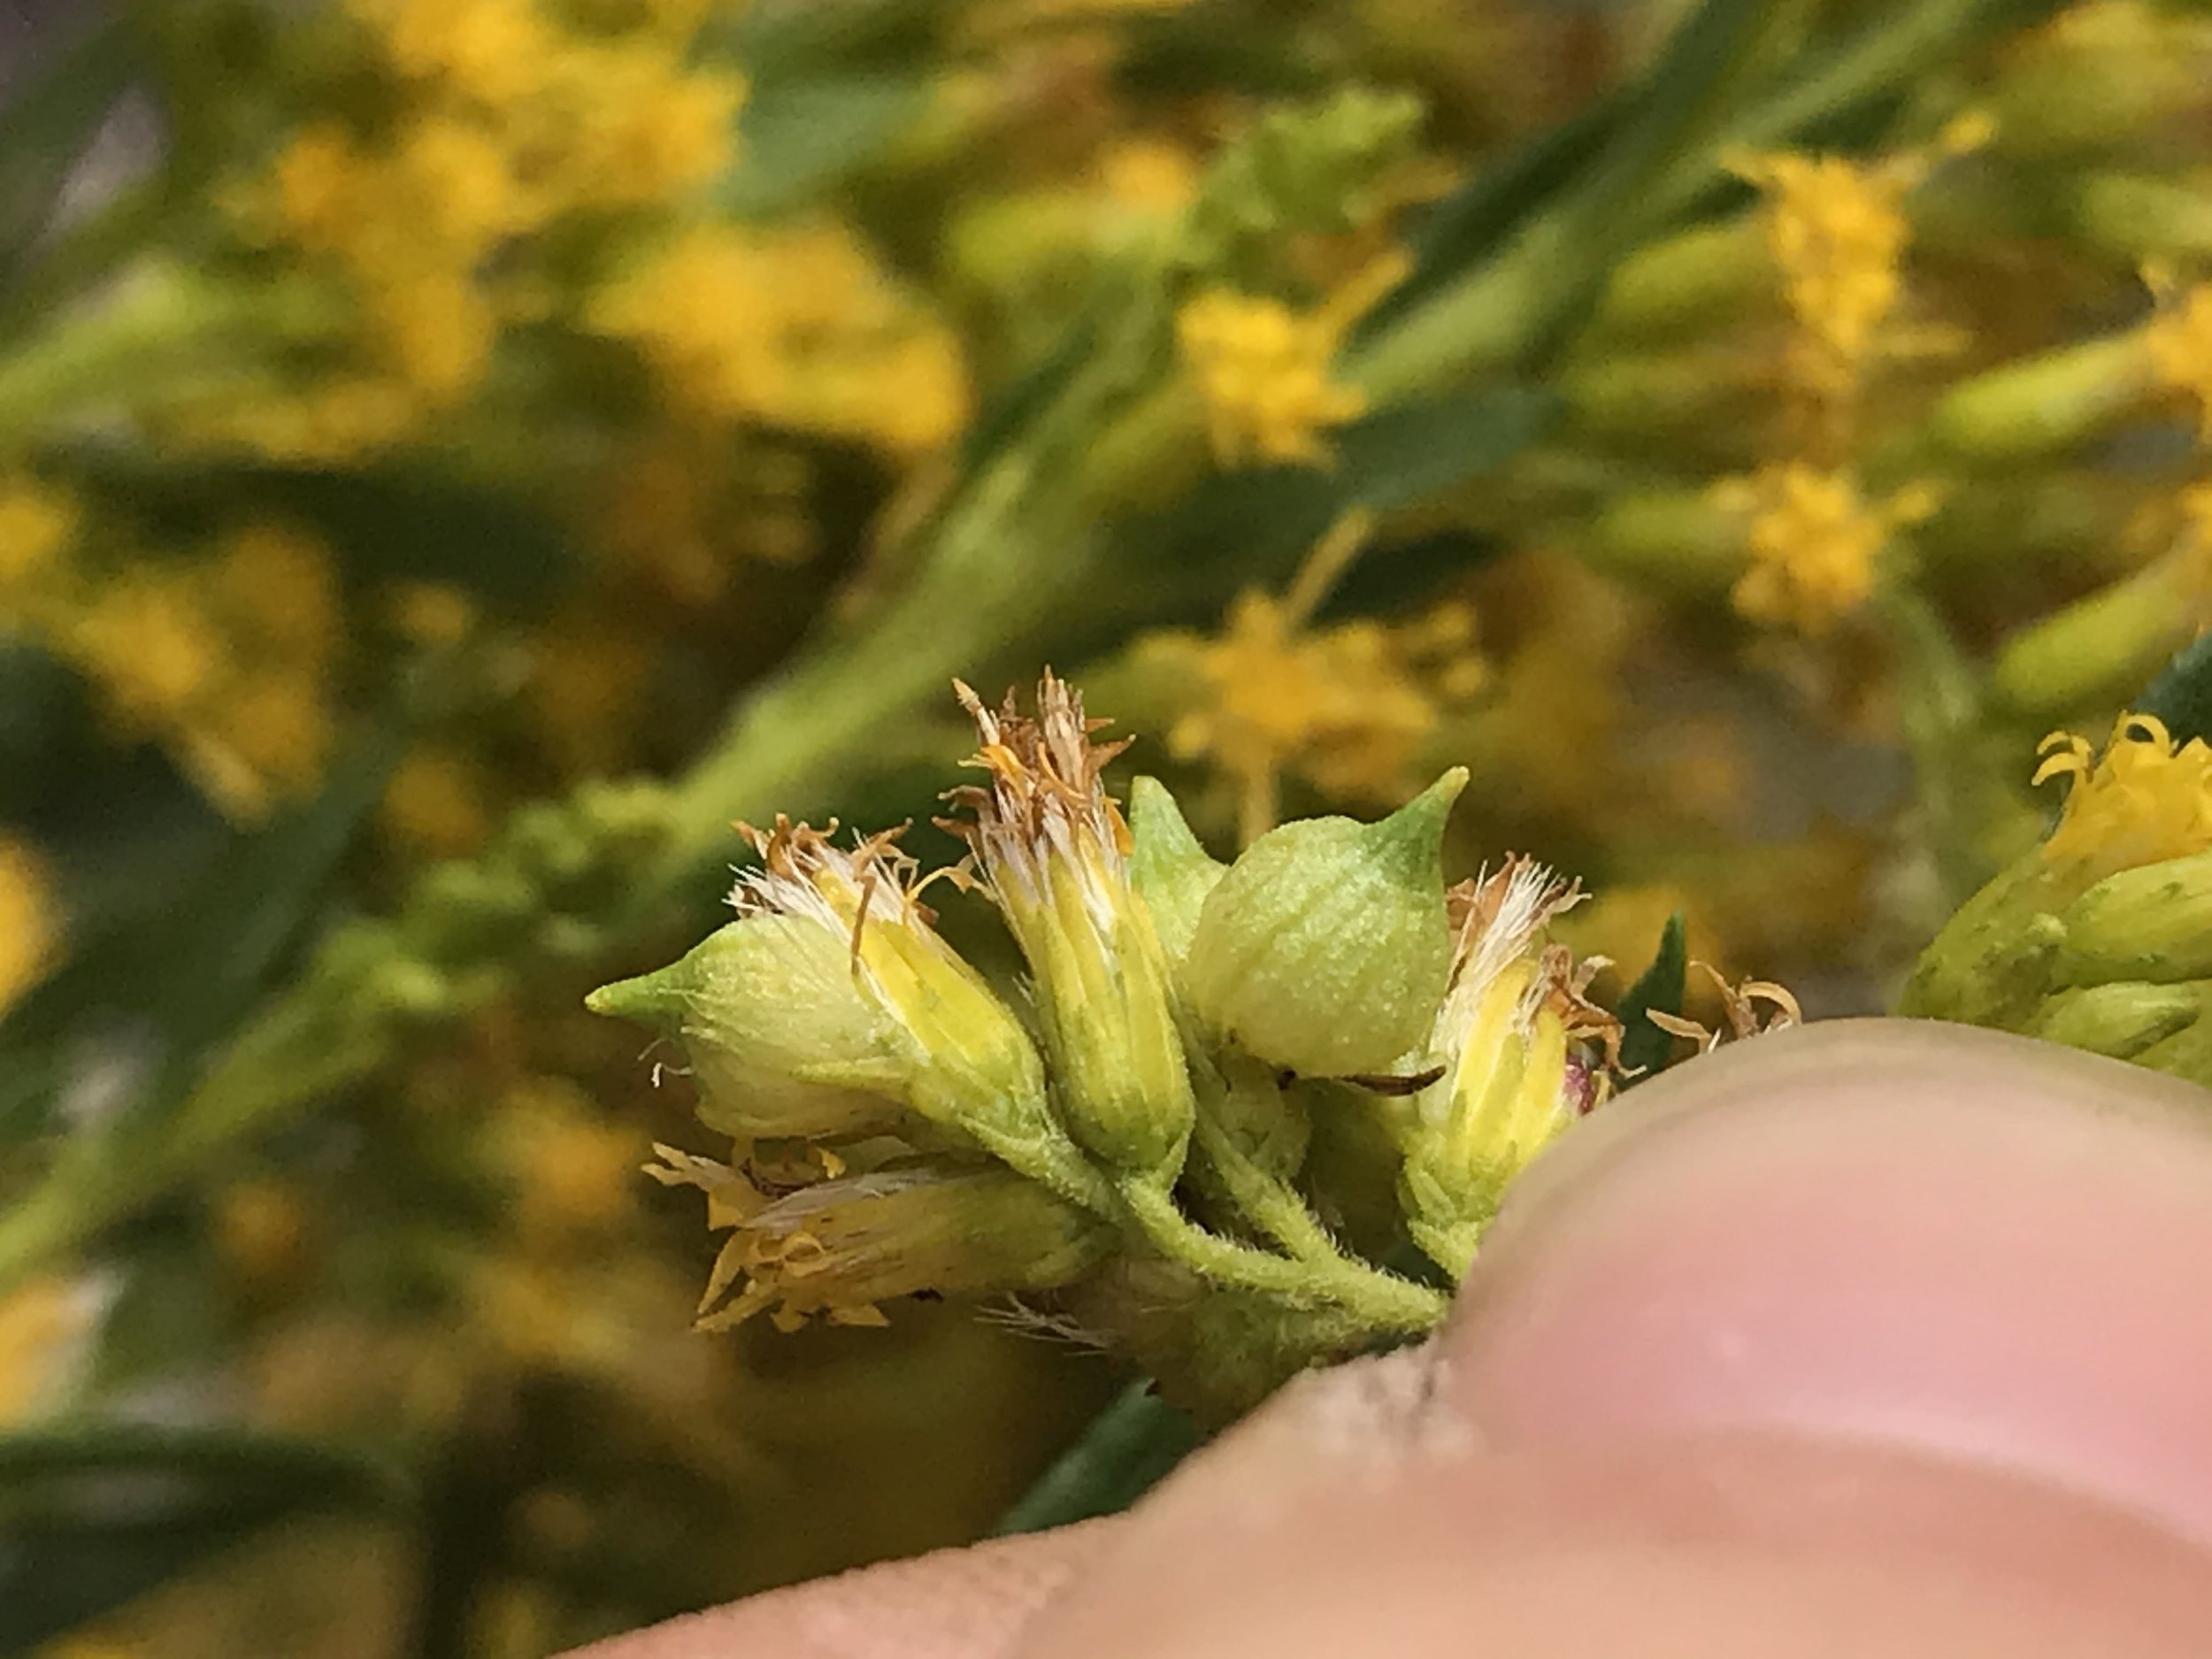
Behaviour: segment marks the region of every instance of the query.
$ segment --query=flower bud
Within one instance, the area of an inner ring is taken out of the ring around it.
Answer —
[[[2101,754],[2085,739],[2062,733],[2047,737],[2034,780],[2070,780],[2064,807],[2050,835],[1962,905],[1920,958],[1900,1001],[1899,1012],[2054,1036],[2081,1031],[2100,1048],[2125,1040],[2113,1030],[2115,1005],[2065,999],[2066,992],[2117,981],[2166,983],[2212,976],[2203,931],[2212,912],[2212,750],[2200,738],[2177,743],[2156,718],[2124,714]],[[2178,1034],[2156,1040],[2157,1048],[2182,1041]]]
[[[602,990],[589,1005],[677,1029],[690,1043],[703,988],[714,986],[712,1024],[701,1025],[715,1056],[732,1056],[731,1094],[767,1086],[778,1110],[803,1115],[785,1083],[886,1094],[932,1123],[995,1142],[1037,1142],[1052,1134],[1041,1061],[1020,1021],[976,972],[938,936],[911,887],[912,863],[896,851],[895,831],[840,850],[821,833],[780,818],[772,833],[749,829],[764,867],[741,879],[730,898],[741,920],[699,949],[700,963]],[[849,1097],[830,1107],[810,1095],[831,1122],[866,1130]],[[733,1102],[717,1107],[733,1123],[763,1121],[760,1107]],[[749,1133],[845,1133],[844,1129],[753,1128]],[[764,920],[775,928],[739,932]]]
[[[944,824],[968,840],[988,890],[1031,969],[1063,1126],[1079,1147],[1116,1169],[1172,1177],[1180,1168],[1195,1113],[1193,1094],[1170,993],[1168,962],[1147,908],[1131,886],[1129,830],[1102,791],[1098,772],[1121,747],[1092,744],[1079,697],[1048,672],[1041,686],[1037,719],[1021,718],[1010,704],[994,714],[963,685],[961,698],[977,725],[981,745],[973,763],[989,773],[987,785],[955,790],[949,798],[975,815]]]
[[[726,925],[668,968],[602,987],[586,1000],[593,1011],[628,1019],[680,1042],[698,1092],[698,1115],[708,1125],[738,1139],[867,1134],[897,1127],[910,1068],[887,1015],[864,995],[855,976],[849,945],[807,920],[789,915],[757,914]]]
[[[2143,334],[2138,331],[2064,348],[1988,371],[1957,383],[1937,404],[1928,421],[1928,435],[1940,449],[1963,461],[1995,465],[2052,457],[2101,435],[2148,408],[2155,394],[2150,350]]]
[[[1130,797],[1130,819],[1133,844],[1130,858],[1130,883],[1149,912],[1155,931],[1169,963],[1179,970],[1187,958],[1203,902],[1228,868],[1211,857],[1194,836],[1167,787],[1153,778],[1142,775],[1133,781]]]
[[[962,1173],[910,1167],[876,1171],[810,1185],[757,1208],[721,1201],[720,1214],[735,1227],[715,1267],[701,1307],[700,1330],[724,1330],[767,1310],[779,1325],[790,1329],[818,1313],[841,1324],[885,1324],[879,1302],[921,1292],[973,1297],[1058,1288],[1082,1277],[1110,1253],[1117,1237],[1112,1227],[1017,1174],[996,1169]],[[720,1171],[688,1158],[665,1179],[705,1186]],[[718,1311],[714,1303],[741,1279],[741,1289]]]
[[[1331,817],[1287,824],[1256,840],[1206,897],[1184,976],[1194,1010],[1206,1025],[1271,1065],[1309,1075],[1341,1076],[1389,1071],[1425,1038],[1447,983],[1452,951],[1440,860],[1444,824],[1468,774],[1456,767],[1400,811],[1372,826]]]

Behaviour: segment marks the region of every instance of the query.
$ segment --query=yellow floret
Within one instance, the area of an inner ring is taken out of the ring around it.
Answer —
[[[1791,463],[1717,485],[1714,495],[1724,507],[1750,515],[1747,538],[1751,563],[1731,593],[1737,611],[1749,620],[1818,636],[1863,605],[1876,587],[1878,557],[1897,528],[1927,517],[1936,503],[1925,488],[1907,488],[1884,503],[1868,502],[1849,476]]]
[[[60,908],[43,863],[27,842],[0,833],[0,1015],[4,1015],[50,968],[60,941]]]
[[[1178,318],[1178,339],[1205,406],[1212,446],[1221,464],[1320,462],[1327,458],[1326,432],[1362,414],[1367,401],[1358,389],[1333,381],[1331,369],[1340,332],[1323,316],[1301,316],[1276,299],[1218,290],[1202,295],[1185,306]]]
[[[2212,750],[2200,737],[2177,744],[2162,721],[2147,714],[2123,714],[2101,757],[2079,736],[2062,732],[2051,733],[2040,746],[2044,757],[2032,780],[2039,784],[2059,776],[2071,780],[2060,822],[2045,844],[2042,856],[2052,864],[2090,858],[2112,870],[2159,863],[2212,850]]]

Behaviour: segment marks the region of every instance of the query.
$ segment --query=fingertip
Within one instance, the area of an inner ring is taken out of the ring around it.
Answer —
[[[2212,1367],[2212,1148],[2200,1090],[2108,1061],[1964,1028],[1885,1020],[1783,1033],[1685,1066],[1610,1106],[1532,1172],[1486,1240],[1447,1340],[1459,1404],[1496,1444],[1568,1443],[1609,1435],[1748,1428],[1885,1441],[2032,1471],[2212,1540],[2212,1413],[2202,1409]]]

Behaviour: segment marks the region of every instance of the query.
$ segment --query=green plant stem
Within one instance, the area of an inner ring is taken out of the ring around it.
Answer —
[[[1207,1171],[1218,1181],[1221,1192],[1248,1221],[1295,1260],[1360,1266],[1325,1229],[1294,1187],[1262,1168],[1241,1149],[1233,1135],[1202,1108],[1194,1130],[1194,1143]]]
[[[1495,255],[1439,292],[1345,361],[1344,372],[1379,405],[1442,390],[1516,363],[1546,335],[1589,260],[1625,247],[1689,210],[1724,177],[1721,160],[1730,149],[1758,150],[1783,145],[1803,128],[1875,94],[1929,63],[1947,60],[1958,37],[1973,31],[1996,0],[1924,0],[1901,16],[1870,25],[1855,44],[1812,78],[1782,88],[1723,127],[1719,142],[1694,142],[1632,193],[1617,194],[1601,178],[1594,193],[1571,199],[1526,227]]]
[[[12,287],[0,308],[0,340],[27,334],[37,320],[111,271],[136,250],[150,245],[176,211],[177,194],[173,179],[158,173],[125,184],[111,198],[36,253],[26,273]]]
[[[205,280],[157,266],[137,273],[101,303],[66,316],[0,360],[0,450],[26,445],[60,424],[112,400],[139,401],[176,375],[222,365],[254,344],[283,339],[328,320],[328,314],[307,290],[258,289]]]
[[[1121,1182],[1120,1192],[1128,1213],[1149,1243],[1164,1254],[1218,1284],[1272,1296],[1294,1306],[1335,1305],[1379,1333],[1417,1333],[1434,1328],[1446,1315],[1449,1300],[1437,1292],[1331,1253],[1328,1261],[1292,1259],[1237,1243],[1207,1231],[1184,1215],[1169,1187],[1151,1178],[1133,1178]]]
[[[269,1130],[373,1072],[396,1052],[396,1038],[387,1020],[366,1019],[349,1031],[330,1018],[321,987],[311,981],[273,1005],[235,1038],[173,1110],[154,1125],[127,1125],[114,1132],[88,1127],[73,1135],[35,1187],[0,1211],[0,1294],[88,1243],[108,1226],[184,1186],[240,1141]]]

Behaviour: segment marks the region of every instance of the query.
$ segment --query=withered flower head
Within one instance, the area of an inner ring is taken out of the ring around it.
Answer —
[[[1079,1145],[1119,1171],[1158,1173],[1179,1167],[1194,1110],[1161,943],[1145,905],[1130,885],[1130,830],[1100,780],[1102,771],[1127,745],[1095,742],[1079,694],[1048,671],[1040,685],[1035,718],[1022,716],[1012,696],[995,713],[964,683],[956,687],[978,731],[979,750],[968,764],[987,773],[986,783],[956,787],[946,798],[970,816],[940,820],[967,841],[976,878],[1001,911],[1029,967],[1065,1127]]]
[[[1617,1051],[1618,1023],[1588,1000],[1586,989],[1601,960],[1578,964],[1566,948],[1540,939],[1549,920],[1581,900],[1581,890],[1531,858],[1515,857],[1450,894],[1455,952],[1450,986],[1436,1020],[1431,1051],[1445,1074],[1418,1098],[1408,1140],[1405,1182],[1409,1228],[1425,1250],[1453,1273],[1463,1273],[1509,1181],[1577,1117],[1598,1102],[1603,1074],[1589,1062],[1592,1048],[1609,1057]]]

